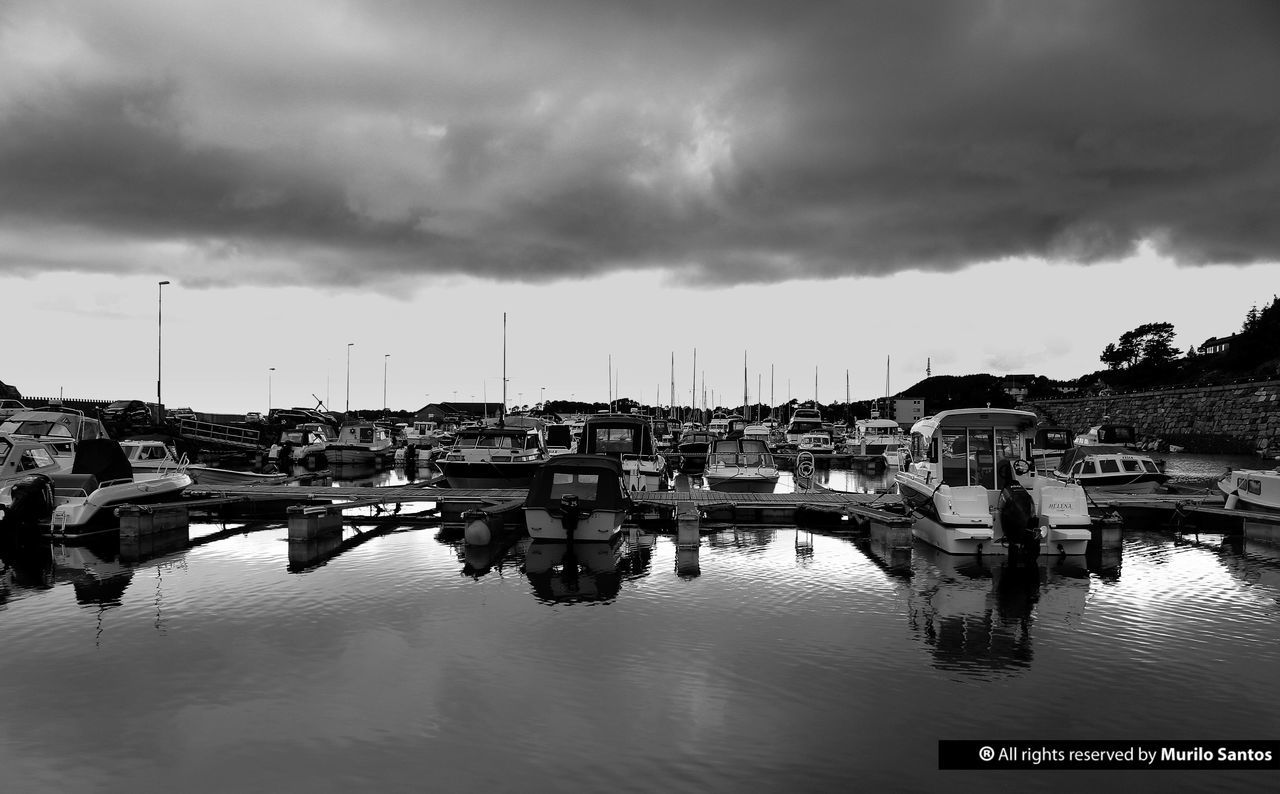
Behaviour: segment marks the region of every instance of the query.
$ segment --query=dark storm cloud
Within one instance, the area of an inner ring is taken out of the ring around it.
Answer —
[[[1123,255],[1145,238],[1186,264],[1280,259],[1280,226],[1270,217],[1280,198],[1280,112],[1272,94],[1280,74],[1280,4],[1268,2],[801,2],[560,2],[533,3],[224,3],[15,4],[0,20],[0,62],[9,78],[0,100],[0,268],[112,269],[156,265],[132,254],[150,245],[177,247],[190,282],[249,278],[265,282],[389,283],[421,273],[467,273],[530,281],[638,268],[675,268],[683,281],[721,284],[960,267],[979,261],[1030,254],[1086,263]]]

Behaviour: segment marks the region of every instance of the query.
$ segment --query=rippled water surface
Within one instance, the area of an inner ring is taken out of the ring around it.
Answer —
[[[1275,673],[1280,657],[1280,550],[1216,535],[1178,537],[1155,528],[1127,527],[1123,548],[1023,570],[891,544],[878,529],[866,536],[784,527],[725,526],[704,534],[697,550],[678,549],[672,537],[629,528],[619,546],[534,544],[524,537],[476,550],[437,526],[397,524],[367,513],[336,541],[292,544],[282,523],[193,523],[190,541],[159,553],[120,548],[118,542],[6,552],[0,590],[0,773],[7,791],[557,791],[878,791],[1118,789],[1138,782],[1184,790],[1245,791],[1275,783],[1274,773],[939,772],[938,739],[1272,739],[1280,735]],[[879,485],[853,472],[823,472],[829,487],[861,491]]]

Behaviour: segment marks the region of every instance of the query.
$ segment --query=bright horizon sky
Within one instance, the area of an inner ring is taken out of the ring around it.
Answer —
[[[163,293],[163,398],[166,405],[229,413],[294,405],[346,408],[348,347],[351,408],[375,408],[387,405],[412,410],[432,401],[502,399],[502,312],[507,312],[507,401],[514,406],[549,399],[607,400],[610,356],[621,396],[667,404],[673,369],[677,403],[689,403],[694,349],[710,402],[741,403],[745,353],[749,399],[809,399],[838,400],[881,396],[888,356],[893,393],[933,374],[1032,373],[1063,380],[1102,368],[1101,349],[1144,322],[1172,322],[1179,350],[1237,331],[1250,307],[1267,305],[1280,284],[1280,137],[1271,86],[1280,78],[1280,4],[1242,0],[858,2],[668,2],[445,0],[408,4],[328,0],[269,3],[138,0],[59,3],[14,0],[0,25],[0,294],[13,336],[0,360],[0,379],[31,396],[156,399],[158,280],[170,280]]]

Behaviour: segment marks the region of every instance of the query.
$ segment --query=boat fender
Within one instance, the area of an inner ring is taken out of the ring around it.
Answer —
[[[1239,500],[1239,497],[1237,493],[1231,493],[1226,499],[1224,505],[1225,509],[1236,509]]]
[[[483,546],[488,545],[492,539],[491,529],[488,522],[488,515],[482,510],[475,509],[466,512],[463,517],[465,523],[464,528],[464,539],[467,544]]]

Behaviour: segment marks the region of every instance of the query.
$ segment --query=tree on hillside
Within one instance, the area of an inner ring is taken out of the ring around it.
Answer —
[[[1249,370],[1264,364],[1275,358],[1280,350],[1280,298],[1273,296],[1272,302],[1261,310],[1254,306],[1247,313],[1242,330],[1225,355],[1224,361],[1234,368]]]
[[[1118,369],[1123,366],[1132,367],[1139,364],[1159,365],[1168,363],[1178,356],[1178,350],[1172,346],[1172,340],[1175,334],[1172,323],[1147,323],[1122,334],[1118,343],[1108,344],[1100,356],[1100,360],[1107,364],[1110,369]]]

